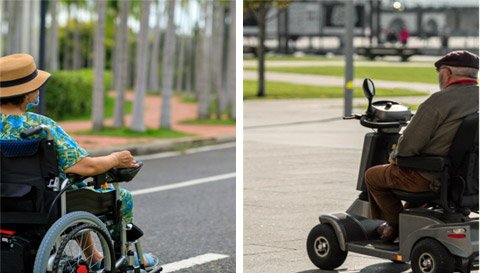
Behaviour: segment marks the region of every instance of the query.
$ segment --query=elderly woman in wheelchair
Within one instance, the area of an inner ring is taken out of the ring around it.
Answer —
[[[130,193],[119,187],[117,182],[128,182],[137,174],[143,163],[135,161],[129,151],[123,151],[100,157],[91,157],[50,118],[26,111],[37,106],[39,99],[39,88],[46,83],[51,74],[37,69],[33,58],[26,54],[15,54],[0,58],[0,91],[1,135],[0,139],[1,163],[1,272],[145,272],[157,272],[161,270],[157,257],[152,254],[143,254],[139,239],[144,233],[132,223],[133,200]]]

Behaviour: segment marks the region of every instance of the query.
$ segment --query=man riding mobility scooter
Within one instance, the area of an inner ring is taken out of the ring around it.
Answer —
[[[134,257],[144,257],[139,238],[144,234],[136,225],[123,222],[120,212],[121,200],[119,196],[118,182],[130,182],[144,164],[138,161],[139,168],[112,169],[103,174],[92,177],[82,177],[70,174],[60,182],[56,154],[52,134],[47,126],[41,125],[22,132],[23,141],[0,141],[1,163],[1,272],[6,273],[32,272],[37,273],[53,272],[57,273],[126,272],[138,273],[146,272],[143,260]],[[97,192],[85,187],[78,188],[79,183],[85,183],[94,188],[105,187],[108,182],[115,186],[113,191]],[[101,262],[92,262],[94,253],[103,257]],[[162,268],[158,266],[150,269],[149,273],[161,272]],[[29,138],[36,135],[45,136],[40,138]]]
[[[457,132],[447,157],[420,156],[416,157],[397,157],[397,166],[443,173],[439,192],[429,192],[413,193],[396,190],[391,190],[399,199],[418,205],[427,203],[429,205],[405,210],[399,216],[399,240],[392,243],[382,240],[376,229],[383,221],[370,219],[370,210],[363,173],[370,167],[388,162],[388,156],[395,146],[402,126],[406,126],[412,115],[408,108],[393,101],[382,101],[372,102],[375,92],[373,82],[369,79],[365,79],[363,85],[364,93],[370,103],[365,114],[346,117],[343,119],[359,119],[362,126],[374,129],[374,133],[367,133],[365,137],[357,185],[357,190],[362,192],[345,213],[338,213],[319,215],[320,223],[310,231],[306,243],[308,255],[313,264],[322,269],[331,270],[338,267],[345,261],[348,251],[386,259],[396,262],[410,262],[413,273],[450,273],[456,271],[466,273],[478,268],[478,256],[479,252],[478,235],[479,230],[478,211],[478,112],[465,117]]]

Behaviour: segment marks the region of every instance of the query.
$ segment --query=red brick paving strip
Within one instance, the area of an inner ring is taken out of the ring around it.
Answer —
[[[197,110],[197,104],[193,103],[183,103],[179,97],[173,97],[171,102],[172,116],[172,130],[178,131],[192,135],[210,137],[214,136],[231,135],[235,135],[235,125],[201,125],[181,124],[182,121],[196,118]],[[92,129],[92,121],[67,121],[65,122],[59,122],[60,126],[76,140],[80,146],[89,149],[93,149],[137,143],[149,143],[159,140],[154,138],[133,138],[106,136],[84,135],[76,135],[75,132]],[[147,128],[159,128],[161,104],[162,100],[160,96],[154,96],[148,95],[145,100],[145,123]],[[126,100],[133,101],[134,93],[130,92],[126,94]],[[105,126],[111,126],[113,123],[113,119],[106,119]],[[125,120],[128,126],[131,121],[131,115],[127,115]]]

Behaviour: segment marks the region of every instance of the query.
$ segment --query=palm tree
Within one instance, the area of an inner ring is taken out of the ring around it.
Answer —
[[[120,128],[124,126],[124,115],[125,93],[125,89],[127,84],[127,80],[128,50],[128,25],[127,25],[129,10],[130,0],[124,0],[120,2],[120,19],[118,29],[116,35],[116,67],[115,88],[116,92],[113,127]]]
[[[222,112],[226,108],[225,105],[226,98],[225,98],[223,82],[223,70],[224,34],[224,8],[223,3],[218,1],[214,1],[214,6],[213,31],[212,57],[213,67],[212,65],[213,73],[212,71],[213,82],[216,93],[216,100],[217,104],[216,115],[217,119],[221,119]]]
[[[172,90],[173,82],[174,58],[175,50],[175,36],[174,15],[176,3],[175,1],[167,1],[167,10],[168,20],[165,40],[165,44],[163,54],[163,74],[162,81],[163,79],[162,98],[161,118],[160,127],[163,128],[171,128],[171,106],[170,108]]]
[[[210,116],[210,100],[211,84],[210,69],[211,67],[210,48],[209,39],[210,41],[209,28],[211,27],[210,6],[210,1],[203,2],[204,8],[203,14],[205,23],[205,29],[198,34],[199,41],[196,49],[195,72],[196,72],[195,79],[195,88],[198,98],[198,119],[208,119]]]
[[[145,131],[144,112],[145,112],[144,103],[147,82],[146,79],[147,71],[148,43],[148,25],[150,10],[150,0],[142,0],[140,27],[137,48],[137,56],[136,60],[137,64],[136,70],[135,91],[135,99],[133,109],[133,113],[132,122],[130,126],[132,130],[141,132]]]
[[[161,28],[160,23],[163,13],[160,7],[160,3],[157,3],[157,13],[158,17],[156,23],[156,25],[153,31],[154,33],[154,38],[152,46],[152,55],[150,59],[150,65],[149,86],[149,90],[156,92],[159,92],[159,76],[158,71],[159,57],[159,53],[161,37]]]
[[[227,90],[230,97],[230,117],[234,119],[236,118],[236,94],[235,90],[236,86],[236,34],[236,10],[235,5],[236,7],[235,1],[230,1],[230,18],[228,47],[227,70]]]
[[[105,41],[105,19],[106,1],[98,1],[97,4],[98,20],[95,33],[95,47],[94,70],[95,76],[94,81],[93,102],[94,104],[92,109],[93,123],[93,130],[100,130],[103,128],[104,112],[104,70],[105,48],[104,39]]]
[[[51,6],[50,15],[51,13],[51,24],[49,40],[48,64],[50,71],[54,71],[58,70],[58,30],[57,9],[57,5],[58,1],[56,0],[51,0],[50,4]]]

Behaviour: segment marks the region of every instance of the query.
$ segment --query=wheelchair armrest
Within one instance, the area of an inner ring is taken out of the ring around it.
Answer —
[[[447,157],[429,156],[425,156],[403,157],[397,156],[396,161],[397,165],[401,167],[411,168],[413,169],[429,171],[439,172],[443,171],[449,164],[449,160]]]

